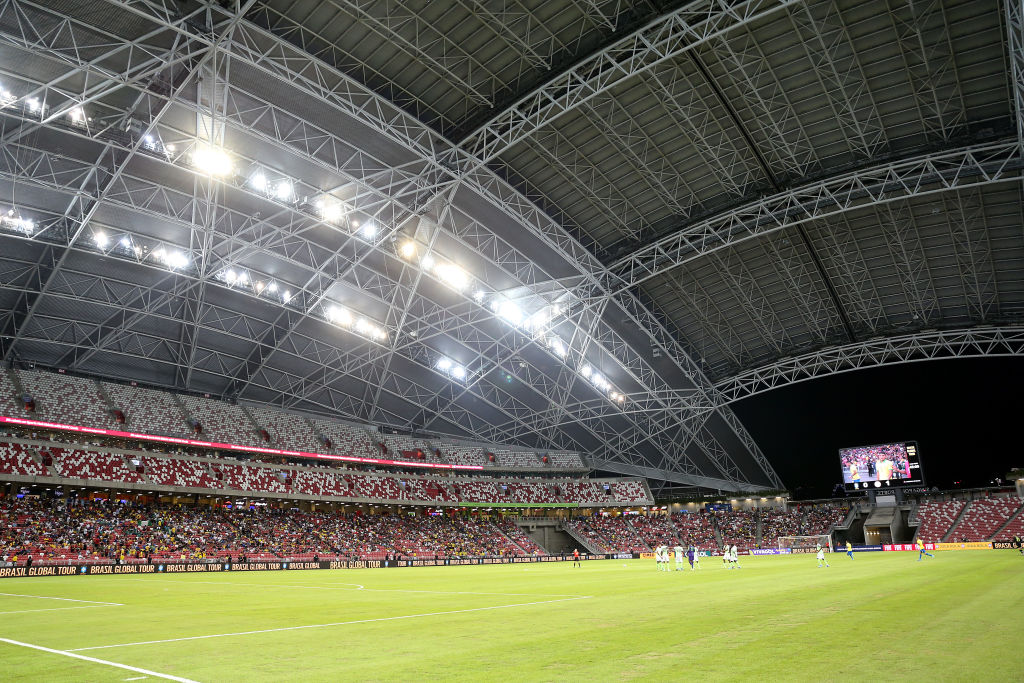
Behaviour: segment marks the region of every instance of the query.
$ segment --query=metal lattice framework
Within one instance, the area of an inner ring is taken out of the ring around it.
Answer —
[[[971,345],[928,331],[939,324],[976,335],[1016,329],[1024,289],[1011,269],[1019,243],[1023,115],[1021,9],[1010,2],[999,12],[928,2],[891,3],[855,32],[835,1],[691,1],[657,16],[611,3],[570,2],[542,18],[529,9],[460,2],[449,22],[429,22],[410,3],[319,0],[179,4],[170,0],[106,0],[95,13],[60,13],[36,0],[0,0],[0,49],[17,68],[0,68],[0,200],[11,207],[0,236],[0,349],[5,360],[33,362],[412,429],[591,454],[594,467],[679,484],[734,491],[783,486],[728,404],[763,389],[857,366],[930,354],[943,358]],[[201,173],[190,160],[213,146],[227,150],[237,172],[222,180]],[[968,76],[960,72],[954,15],[984,44]],[[425,258],[465,267],[475,286],[456,289]],[[331,321],[337,305],[372,321],[377,337]],[[868,58],[875,39],[898,47],[883,71]],[[500,302],[513,302],[541,322],[510,322]],[[316,208],[317,198],[345,207],[341,224]],[[976,338],[977,355],[1005,355],[1005,347]],[[288,186],[282,197],[253,183],[256,176]],[[467,376],[456,382],[437,361],[458,362]],[[904,74],[900,85],[874,86],[881,72]],[[416,260],[402,254],[405,240],[416,243]],[[808,350],[834,344],[839,354]]]

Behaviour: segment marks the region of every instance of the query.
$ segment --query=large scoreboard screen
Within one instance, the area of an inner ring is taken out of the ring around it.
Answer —
[[[899,442],[893,443],[840,449],[839,453],[842,470],[844,487],[848,491],[859,491],[869,489],[880,489],[913,485],[922,485],[924,481],[918,450],[916,442]]]

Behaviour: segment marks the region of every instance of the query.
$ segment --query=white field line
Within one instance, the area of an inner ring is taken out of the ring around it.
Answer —
[[[359,624],[403,620],[446,615],[496,610],[578,600],[589,599],[594,596],[581,596],[577,597],[493,606],[404,615],[388,617],[364,619],[327,623],[245,631],[145,641],[70,649],[68,652],[75,652],[133,646],[208,639],[289,631],[312,629]]]
[[[76,606],[53,608],[30,609],[24,610],[0,611],[0,615],[36,612],[70,610],[94,608],[104,607],[108,605],[85,605],[81,606]],[[120,605],[110,605],[113,606],[122,606]]]
[[[181,683],[198,683],[190,679],[161,673],[141,668],[82,655],[67,651],[54,649],[13,640],[5,638],[0,638],[0,642],[4,642],[9,644],[28,648],[50,653],[122,669],[163,679],[174,681]]]
[[[0,595],[5,596],[43,599],[75,602],[82,603],[87,603],[95,605],[124,606],[122,603],[104,602],[78,599],[74,599],[57,597],[32,595],[12,593],[0,593]]]
[[[322,590],[344,590],[348,591],[357,590],[372,592],[420,593],[444,595],[474,595],[512,597],[568,597],[572,598],[589,597],[569,594],[521,593],[472,592],[468,591],[441,591],[406,589],[393,589],[367,588],[360,584],[350,583],[327,586],[296,584],[281,584],[236,582],[192,581],[169,579],[161,579],[165,582],[186,585],[200,584],[213,585],[224,587],[235,586],[252,586],[264,588],[300,588]],[[144,581],[144,582],[162,580],[155,577],[153,578],[125,578],[125,580]],[[349,588],[340,586],[356,586],[356,588]]]

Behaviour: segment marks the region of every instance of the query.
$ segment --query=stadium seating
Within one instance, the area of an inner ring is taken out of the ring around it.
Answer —
[[[301,416],[256,406],[246,407],[255,422],[269,433],[271,437],[270,444],[277,448],[316,453],[325,451],[324,447],[305,418]]]
[[[831,504],[818,504],[803,510],[802,535],[820,535],[830,533],[833,526],[842,522],[845,518],[849,511],[849,507]]]
[[[483,449],[479,447],[462,446],[440,443],[438,446],[448,461],[453,464],[482,466],[486,464],[486,460]]]
[[[59,476],[77,479],[96,479],[108,482],[142,483],[146,480],[133,469],[128,467],[123,455],[103,452],[56,448],[47,449],[53,460],[53,466]]]
[[[547,453],[548,462],[547,465],[553,468],[573,468],[577,469],[586,467],[578,453]]]
[[[190,431],[180,406],[171,393],[121,384],[105,382],[103,387],[115,407],[123,412],[126,420],[125,427],[131,430],[152,434],[176,436],[180,437],[188,435]]]
[[[182,395],[180,397],[191,417],[202,425],[202,438],[214,442],[260,447],[269,446],[259,438],[255,425],[241,407],[223,402],[194,396]]]
[[[586,538],[603,552],[650,552],[651,548],[636,531],[621,517],[593,517],[575,519],[570,522],[570,527],[579,534]]]
[[[435,455],[433,447],[424,440],[402,435],[384,435],[383,440],[388,449],[387,457],[395,459],[431,462],[448,462],[441,456]]]
[[[1022,501],[1018,498],[1001,497],[970,501],[961,521],[953,529],[948,540],[956,542],[968,541],[969,542],[989,540],[1003,524],[1021,509]]]
[[[290,470],[242,464],[231,464],[223,462],[213,462],[210,466],[214,479],[218,480],[223,488],[238,491],[261,493],[288,493],[286,481],[293,478],[294,473]]]
[[[19,404],[20,399],[16,395],[16,389],[8,374],[9,370],[0,366],[0,415],[12,417],[22,417],[26,414]]]
[[[718,545],[712,520],[710,515],[701,513],[678,512],[671,516],[672,521],[678,531],[679,538],[685,543],[694,545],[700,550],[716,550]]]
[[[738,548],[747,549],[756,546],[757,519],[753,510],[733,510],[728,512],[718,512],[714,514],[714,519],[718,527],[723,543],[730,546],[735,544]]]
[[[1008,541],[1018,536],[1024,537],[1024,509],[1021,509],[1010,521],[1005,527],[993,536],[991,540],[998,541]]]
[[[492,451],[495,457],[493,465],[497,467],[538,469],[541,464],[535,453],[531,452],[505,450],[499,449]]]
[[[208,466],[204,461],[180,458],[141,456],[140,459],[147,477],[154,483],[159,485],[208,489],[215,489],[220,487],[218,482],[212,477]]]
[[[39,419],[66,424],[105,429],[116,428],[117,424],[111,416],[107,404],[100,395],[97,384],[94,380],[48,372],[27,370],[17,371],[24,390],[32,396],[35,402],[35,412]]]
[[[796,536],[803,535],[803,513],[797,510],[787,510],[772,508],[761,510],[762,520],[761,548],[778,548],[778,538],[784,536]]]
[[[681,543],[676,529],[668,518],[658,515],[635,515],[627,518],[627,523],[633,527],[643,540],[645,544],[652,548],[665,544],[671,546]]]
[[[316,430],[323,436],[331,440],[332,444],[332,453],[349,457],[372,458],[379,458],[381,454],[367,429],[359,427],[355,427],[334,421],[322,419],[313,419],[313,424]],[[318,451],[324,450],[321,446]]]
[[[960,500],[934,502],[926,501],[919,506],[920,523],[916,537],[926,542],[938,542],[946,535],[965,506],[965,502]]]
[[[540,545],[535,542],[511,519],[499,519],[494,522],[495,526],[521,550],[525,555],[546,555],[548,554]]]
[[[0,474],[11,474],[27,476],[48,476],[46,469],[30,452],[28,448],[18,443],[0,443]]]

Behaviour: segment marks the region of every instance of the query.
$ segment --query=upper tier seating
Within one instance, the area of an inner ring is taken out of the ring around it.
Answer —
[[[334,454],[351,457],[370,458],[380,458],[381,454],[367,429],[325,419],[313,419],[313,425],[317,431],[332,442],[332,450]]]
[[[180,396],[190,415],[202,425],[202,439],[215,442],[248,446],[265,447],[270,445],[260,439],[252,422],[241,407],[223,402],[199,397],[182,395]]]
[[[495,458],[493,465],[497,467],[520,468],[525,468],[538,469],[541,463],[534,452],[516,451],[498,449],[493,451]]]
[[[438,445],[443,455],[450,463],[460,465],[469,465],[482,466],[486,464],[486,460],[483,449],[479,447],[465,446],[459,446],[443,443]]]
[[[142,483],[146,481],[134,468],[128,468],[124,455],[103,452],[56,448],[50,447],[48,451],[52,457],[54,468],[61,477],[80,479],[97,479],[110,482]]]
[[[316,453],[320,453],[326,450],[305,418],[301,416],[256,406],[251,406],[246,408],[252,416],[254,421],[271,435],[271,445],[276,448]]]
[[[925,542],[939,542],[946,535],[965,505],[964,501],[958,500],[933,502],[925,501],[919,507],[920,524],[918,528],[917,538]]]
[[[784,536],[795,536],[802,535],[803,514],[799,511],[770,508],[762,510],[762,535],[761,546],[765,548],[778,548],[778,538]]]
[[[642,483],[638,481],[626,481],[624,482],[617,482],[612,485],[612,496],[616,501],[628,503],[643,503],[652,502],[649,497]]]
[[[842,522],[849,512],[848,507],[831,504],[818,504],[805,509],[802,525],[803,530],[802,535],[821,535],[830,533],[833,526]]]
[[[212,476],[208,466],[204,461],[181,458],[161,458],[143,455],[140,459],[143,465],[145,473],[151,481],[159,485],[211,489],[221,488],[219,484]]]
[[[5,367],[0,367],[0,415],[12,417],[25,417],[25,412],[20,406],[20,397],[16,397],[16,389],[13,383],[8,376],[8,371]]]
[[[702,550],[715,550],[718,546],[710,514],[698,513],[680,512],[672,514],[672,520],[678,532],[679,537],[684,543],[693,545]]]
[[[62,374],[38,371],[23,370],[17,372],[24,390],[31,395],[35,402],[35,413],[41,419],[66,424],[104,429],[117,428],[117,424],[109,413],[108,406],[100,395],[96,381]]]
[[[103,387],[115,407],[123,412],[126,420],[125,429],[152,434],[183,437],[188,435],[190,431],[180,406],[171,393],[121,384],[105,382]]]
[[[388,449],[387,458],[391,459],[433,462],[446,462],[443,458],[435,455],[434,451],[426,441],[403,435],[389,435],[383,435],[383,440]],[[422,459],[418,456],[422,453]]]
[[[575,468],[577,469],[585,467],[582,459],[578,453],[548,453],[548,466],[555,468]]]
[[[0,443],[0,474],[12,474],[28,476],[48,476],[46,468],[34,457],[30,454],[29,449],[21,444],[13,443]]]
[[[963,517],[953,530],[948,540],[955,542],[966,541],[970,542],[987,540],[1021,508],[1022,502],[1019,498],[1000,497],[987,499],[971,501]]]

